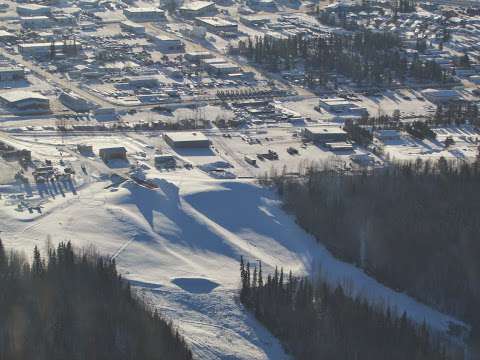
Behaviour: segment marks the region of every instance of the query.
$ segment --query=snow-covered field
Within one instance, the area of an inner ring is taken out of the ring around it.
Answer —
[[[278,341],[261,326],[238,302],[236,296],[239,283],[239,259],[242,254],[251,262],[261,260],[267,273],[277,265],[298,275],[314,274],[320,270],[333,282],[344,283],[353,293],[362,295],[373,301],[387,304],[419,321],[425,320],[435,329],[446,332],[449,323],[458,321],[417,302],[405,295],[386,288],[355,267],[338,260],[295,224],[294,219],[282,210],[278,199],[272,191],[258,186],[250,180],[215,180],[198,169],[162,173],[155,170],[146,171],[145,176],[158,185],[158,189],[150,190],[129,181],[118,187],[104,188],[111,183],[102,174],[101,168],[91,167],[89,175],[78,176],[76,183],[76,195],[69,193],[43,203],[42,215],[16,211],[6,195],[22,192],[17,185],[1,187],[0,212],[1,235],[6,245],[30,253],[35,243],[44,249],[47,239],[53,241],[70,240],[77,246],[95,246],[103,253],[115,256],[120,271],[156,306],[177,325],[190,343],[198,359],[288,359]]]

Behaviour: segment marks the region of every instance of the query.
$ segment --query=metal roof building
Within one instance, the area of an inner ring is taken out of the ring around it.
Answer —
[[[319,127],[306,127],[304,130],[304,136],[308,139],[312,141],[324,143],[339,142],[345,142],[347,139],[347,134],[342,128],[335,126],[321,126]]]
[[[170,132],[164,134],[164,138],[167,143],[172,147],[181,148],[208,148],[210,145],[210,141],[203,133],[193,132]]]
[[[39,108],[49,108],[49,99],[41,94],[35,92],[19,90],[15,90],[4,93],[0,93],[0,100],[3,104],[20,109]]]

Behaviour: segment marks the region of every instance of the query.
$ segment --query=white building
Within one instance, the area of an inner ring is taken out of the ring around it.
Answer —
[[[38,28],[47,28],[52,26],[52,21],[49,17],[45,16],[34,16],[30,17],[22,17],[20,20],[22,27],[27,28],[37,29]]]
[[[152,7],[147,7],[135,8],[131,7],[131,8],[124,9],[123,14],[129,19],[133,21],[142,22],[157,21],[161,21],[165,19],[165,11],[158,8]]]
[[[41,109],[49,109],[49,99],[46,97],[38,93],[29,91],[13,90],[15,91],[4,92],[6,93],[0,93],[0,102],[10,107],[17,108],[17,109],[26,110],[30,109],[34,110]]]
[[[183,52],[184,50],[184,46],[183,42],[179,39],[170,37],[165,35],[158,35],[154,37],[154,39],[155,43],[159,46],[161,50],[165,50],[171,52]]]
[[[422,91],[422,95],[428,100],[432,102],[437,104],[440,103],[444,103],[461,99],[461,96],[459,92],[455,90],[443,89],[427,89]]]
[[[16,9],[18,14],[21,16],[29,17],[38,16],[46,16],[50,14],[52,9],[48,6],[41,5],[37,4],[18,4]]]
[[[12,81],[17,80],[24,79],[25,75],[24,69],[20,67],[16,66],[1,66],[0,69],[0,81]]]
[[[120,26],[122,30],[123,30],[137,34],[144,34],[145,32],[145,26],[142,25],[128,20],[120,23]]]
[[[195,17],[208,15],[216,12],[216,8],[215,3],[207,1],[192,1],[181,6],[178,10],[181,15],[187,17]]]

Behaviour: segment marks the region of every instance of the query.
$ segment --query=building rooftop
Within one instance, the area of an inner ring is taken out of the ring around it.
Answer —
[[[132,13],[138,13],[153,12],[164,13],[164,10],[154,7],[131,7],[125,9],[125,12]]]
[[[14,90],[16,91],[11,91],[4,93],[0,93],[0,98],[5,101],[9,103],[13,103],[26,100],[44,100],[44,101],[48,100],[48,98],[39,93],[28,91],[18,90]]]
[[[341,128],[337,126],[320,126],[318,127],[307,127],[304,129],[314,135],[321,134],[346,134],[346,132]]]
[[[128,27],[140,29],[143,28],[145,28],[144,25],[142,25],[138,23],[133,22],[129,20],[125,20],[127,21],[122,21],[121,24]]]
[[[203,133],[197,132],[170,132],[163,134],[166,136],[170,139],[175,142],[179,142],[198,141],[208,141],[208,139]]]
[[[214,5],[214,3],[213,2],[205,1],[194,1],[189,3],[188,3],[181,6],[180,9],[181,10],[187,10],[194,11],[198,11],[210,6]]]
[[[38,4],[18,4],[17,7],[17,9],[32,10],[32,11],[45,9],[43,10],[51,9],[49,8],[51,7]]]
[[[198,17],[197,20],[201,21],[208,24],[212,26],[233,26],[238,25],[234,22],[233,22],[226,20],[222,18],[214,17]]]

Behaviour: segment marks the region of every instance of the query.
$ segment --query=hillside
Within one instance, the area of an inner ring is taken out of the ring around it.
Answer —
[[[161,312],[172,319],[180,328],[197,357],[201,359],[278,359],[287,358],[279,342],[252,318],[236,299],[238,285],[238,260],[242,254],[250,261],[261,260],[266,271],[272,271],[274,266],[280,264],[298,274],[313,274],[321,269],[332,283],[341,282],[354,292],[376,302],[385,302],[419,322],[424,320],[437,331],[446,332],[450,323],[462,323],[419,303],[405,295],[386,288],[352,265],[336,260],[329,252],[295,224],[294,219],[281,210],[279,200],[273,192],[247,181],[228,181],[207,179],[198,172],[190,173],[188,178],[179,173],[160,175],[152,171],[145,175],[158,185],[158,189],[150,190],[128,181],[117,188],[104,189],[110,182],[99,176],[97,181],[84,184],[76,197],[59,198],[45,205],[42,215],[19,215],[9,208],[2,208],[0,223],[6,245],[27,251],[35,244],[43,248],[47,237],[54,242],[70,240],[77,246],[95,245],[102,253],[114,255],[119,271],[144,293]]]

